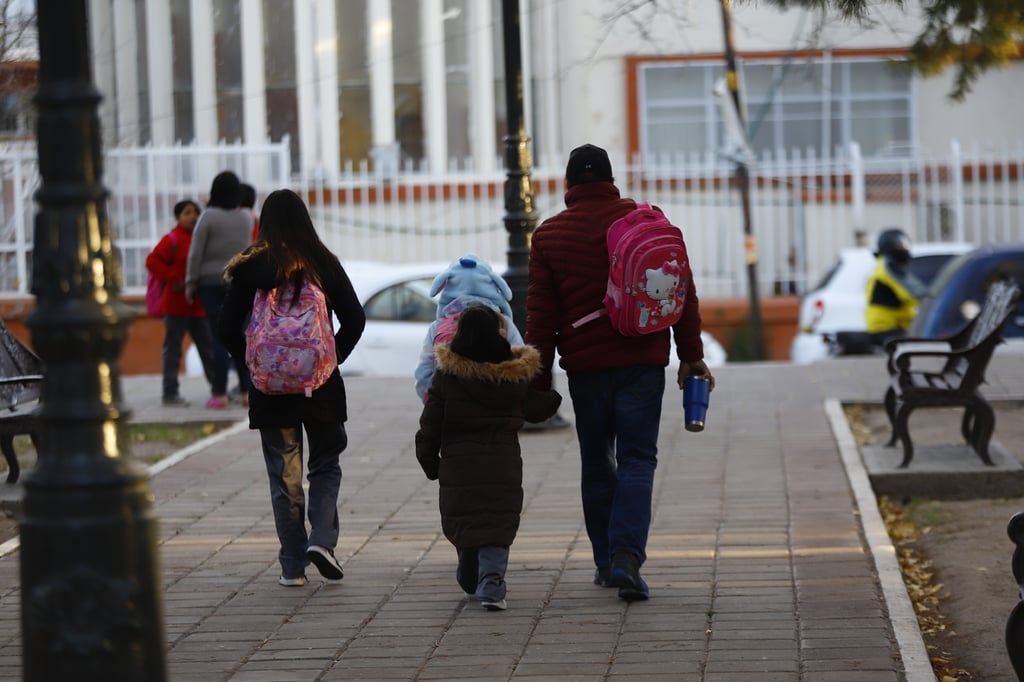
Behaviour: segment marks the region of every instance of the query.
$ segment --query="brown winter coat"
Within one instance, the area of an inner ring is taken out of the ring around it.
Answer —
[[[510,546],[516,536],[523,502],[521,455],[518,433],[525,421],[538,422],[553,416],[562,399],[555,391],[536,392],[528,385],[541,366],[538,352],[530,346],[513,346],[513,359],[498,363],[480,363],[458,355],[445,345],[435,347],[437,369],[420,420],[420,428],[416,435],[416,455],[429,478],[439,477],[439,502],[443,533],[454,546],[464,548],[486,545]]]

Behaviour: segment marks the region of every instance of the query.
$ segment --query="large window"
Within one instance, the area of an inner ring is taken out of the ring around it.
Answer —
[[[263,37],[264,55],[264,72],[268,133],[271,141],[278,141],[289,135],[291,162],[293,168],[300,168],[298,138],[297,74],[294,25],[294,6],[292,0],[264,0],[264,33]]]
[[[219,138],[229,141],[241,140],[243,135],[243,106],[240,19],[240,11],[239,0],[213,0],[215,62],[217,99],[218,131]]]
[[[912,116],[912,75],[895,67],[884,57],[840,57],[828,55],[811,59],[745,59],[740,66],[749,137],[755,153],[812,149],[818,155],[857,141],[864,156],[887,156],[911,153],[916,147],[916,133]],[[638,101],[639,149],[648,163],[667,156],[718,151],[724,147],[722,113],[713,91],[716,81],[725,75],[721,61],[666,62],[658,61],[638,63]]]
[[[369,157],[372,146],[372,125],[367,37],[367,18],[365,2],[337,0],[336,11],[339,38],[337,50],[339,93],[338,105],[340,118],[339,129],[342,162],[350,161],[357,164]]]
[[[172,95],[174,112],[174,136],[177,141],[188,143],[193,142],[195,135],[195,124],[193,110],[193,85],[191,55],[192,46],[190,29],[191,17],[189,0],[171,0],[172,63],[173,85]]]

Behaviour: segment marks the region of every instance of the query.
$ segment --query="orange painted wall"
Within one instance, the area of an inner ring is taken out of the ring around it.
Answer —
[[[130,324],[124,351],[120,359],[121,373],[125,375],[146,374],[159,374],[161,370],[161,351],[163,340],[163,320],[147,317],[141,296],[125,296],[125,302],[138,306],[140,313]],[[794,295],[762,299],[761,306],[764,345],[767,360],[788,360],[790,343],[796,332],[800,299]],[[736,359],[734,349],[749,332],[749,302],[745,299],[709,299],[701,301],[703,328],[721,342],[730,354],[730,359]],[[31,347],[30,334],[23,321],[33,306],[33,298],[13,299],[0,299],[0,316],[13,334]]]

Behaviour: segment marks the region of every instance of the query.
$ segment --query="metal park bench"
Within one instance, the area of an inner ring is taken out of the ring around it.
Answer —
[[[883,402],[892,427],[892,435],[887,445],[892,446],[899,440],[903,446],[903,459],[899,467],[907,467],[913,457],[913,445],[908,428],[909,415],[917,407],[965,407],[960,430],[965,440],[986,465],[992,465],[988,450],[995,423],[994,411],[979,390],[985,379],[985,372],[996,347],[1002,340],[1003,329],[1014,311],[1021,292],[1018,285],[1010,280],[997,280],[990,285],[978,315],[957,334],[945,340],[906,338],[890,341],[887,346],[890,383]],[[911,366],[919,360],[930,361],[932,368],[923,369]]]
[[[0,448],[8,466],[7,484],[16,483],[20,475],[20,467],[14,450],[13,441],[16,435],[29,435],[38,448],[38,412],[42,393],[43,365],[42,360],[17,339],[0,319]]]

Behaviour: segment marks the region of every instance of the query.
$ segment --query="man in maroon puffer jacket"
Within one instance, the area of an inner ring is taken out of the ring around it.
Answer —
[[[646,557],[659,423],[671,343],[668,330],[634,337],[620,335],[605,315],[574,328],[573,323],[602,307],[609,270],[606,237],[609,225],[635,208],[637,202],[620,196],[606,151],[589,143],[571,151],[566,170],[566,209],[543,222],[533,234],[529,265],[526,342],[541,351],[542,371],[534,383],[537,389],[549,389],[555,347],[561,355],[560,365],[567,372],[581,454],[581,487],[584,515],[596,567],[594,584],[619,588],[619,597],[628,601],[648,599],[650,591],[638,572]],[[699,305],[692,279],[688,283],[683,316],[672,328],[679,359],[678,386],[686,376],[699,375],[715,382],[703,359]]]

